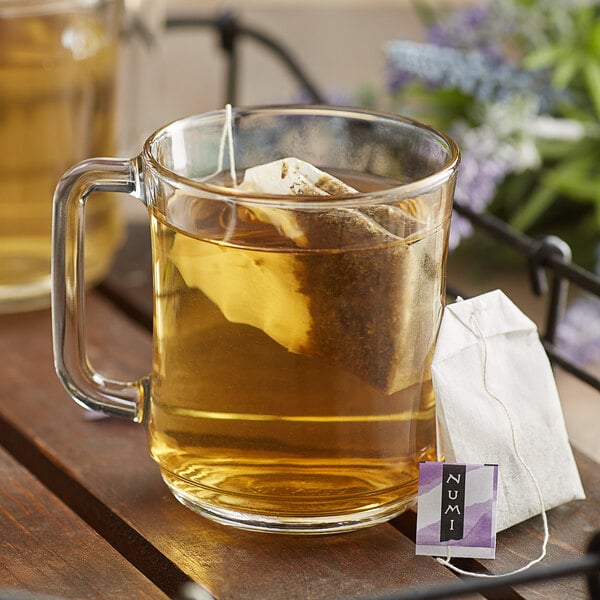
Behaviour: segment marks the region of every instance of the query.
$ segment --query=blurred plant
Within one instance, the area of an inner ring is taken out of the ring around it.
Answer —
[[[483,0],[479,4],[459,9],[431,7],[421,1],[415,5],[428,29],[426,42],[394,41],[387,43],[388,81],[393,110],[425,119],[448,131],[461,146],[463,161],[457,182],[456,199],[479,211],[488,211],[529,234],[558,233],[572,246],[575,262],[592,269],[600,237],[600,3],[596,0]],[[455,216],[452,223],[451,248],[472,233],[469,223]],[[591,317],[600,320],[600,301],[584,299],[575,305],[584,306]],[[563,341],[573,338],[572,317],[571,326]],[[600,349],[600,333],[596,332],[596,348]],[[579,347],[577,358],[584,360]]]
[[[597,241],[600,234],[600,6],[597,1],[573,0],[489,0],[483,3],[463,9],[432,10],[422,3],[417,5],[428,26],[427,43],[403,41],[390,42],[386,48],[389,67],[389,88],[392,93],[394,108],[426,118],[447,130],[460,142],[466,167],[460,177],[458,195],[479,210],[490,209],[519,229],[530,230],[541,226],[558,213],[582,227],[578,234]],[[577,243],[576,253],[588,265],[593,259],[593,244],[580,251]]]

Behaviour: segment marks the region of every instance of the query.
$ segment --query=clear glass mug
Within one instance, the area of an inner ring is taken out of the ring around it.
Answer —
[[[116,154],[115,127],[118,47],[122,10],[121,0],[0,0],[0,222],[0,312],[22,311],[50,306],[52,192],[60,175],[74,163],[92,156]],[[89,283],[99,280],[108,270],[122,235],[122,226],[116,206],[112,201],[94,199],[88,208],[86,270]]]
[[[293,106],[238,109],[233,112],[233,149],[239,177],[246,168],[292,155],[345,180],[361,192],[344,196],[278,196],[244,193],[233,188],[224,141],[225,110],[191,117],[167,125],[148,138],[140,155],[130,160],[100,159],[79,163],[60,181],[55,194],[53,322],[57,374],[71,395],[86,407],[145,423],[151,452],[169,488],[182,503],[214,520],[248,529],[295,533],[320,533],[350,530],[387,520],[409,507],[416,495],[418,462],[436,459],[435,407],[429,365],[443,309],[448,231],[459,152],[454,142],[441,132],[403,117],[337,107]],[[93,189],[132,193],[149,209],[153,257],[154,303],[154,356],[151,374],[135,382],[115,382],[95,372],[86,359],[84,339],[81,224],[78,208]]]

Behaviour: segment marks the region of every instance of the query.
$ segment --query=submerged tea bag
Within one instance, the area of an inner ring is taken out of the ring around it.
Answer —
[[[500,291],[496,290],[466,301],[459,301],[446,307],[432,364],[432,376],[437,408],[440,443],[446,461],[499,465],[497,530],[500,531],[554,507],[572,500],[584,498],[584,492],[569,443],[559,398],[550,364],[539,338],[535,324],[528,318]]]
[[[446,244],[442,229],[428,236],[434,205],[429,204],[419,212],[411,199],[364,208],[305,206],[303,198],[353,194],[357,191],[338,179],[297,158],[287,158],[248,169],[234,191],[255,194],[280,194],[297,197],[298,209],[289,203],[283,208],[272,202],[240,202],[237,206],[254,228],[261,223],[275,230],[281,250],[270,252],[260,248],[241,251],[239,246],[224,244],[208,244],[200,250],[192,238],[177,236],[170,257],[189,287],[201,289],[229,321],[257,327],[290,352],[328,359],[389,395],[421,381],[425,361],[432,349],[438,321],[441,317],[441,268],[435,268]],[[234,238],[244,223],[231,221],[228,225]]]

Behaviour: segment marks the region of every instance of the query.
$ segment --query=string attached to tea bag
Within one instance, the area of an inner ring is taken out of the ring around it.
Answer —
[[[237,178],[235,164],[235,158],[233,136],[233,127],[232,108],[231,104],[225,104],[225,119],[220,140],[217,161],[217,167],[214,172],[204,177],[199,179],[199,181],[206,181],[211,179],[220,174],[223,170],[223,166],[225,151],[225,147],[227,144],[229,156],[229,169],[233,187],[237,187]]]
[[[454,565],[450,562],[451,558],[451,547],[447,546],[447,553],[446,558],[437,557],[437,561],[441,564],[449,568],[458,574],[484,578],[501,577],[516,574],[525,571],[543,560],[547,552],[547,547],[549,540],[549,531],[545,505],[542,492],[535,476],[532,471],[526,463],[519,451],[516,435],[516,430],[509,410],[504,401],[492,392],[488,384],[488,375],[487,371],[488,363],[488,349],[485,337],[482,332],[475,314],[473,314],[471,320],[474,329],[473,333],[477,335],[483,344],[483,383],[485,391],[500,405],[507,417],[510,427],[515,455],[533,483],[539,501],[543,523],[544,535],[542,546],[542,550],[539,556],[524,566],[510,572],[498,574],[478,573],[464,570]],[[462,300],[462,297],[456,300]]]

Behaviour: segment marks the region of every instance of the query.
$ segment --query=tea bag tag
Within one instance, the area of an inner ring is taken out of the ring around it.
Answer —
[[[495,559],[496,533],[496,507],[498,483],[498,466],[434,462],[424,462],[419,464],[418,498],[416,544],[416,554],[438,556],[447,554],[447,549],[451,547],[452,557]]]
[[[543,559],[549,537],[546,510],[572,500],[585,497],[569,442],[559,399],[550,363],[541,343],[535,324],[520,311],[499,289],[446,307],[432,364],[432,379],[435,396],[441,450],[448,461],[482,464],[498,463],[499,469],[497,532],[541,513],[544,527],[544,538],[540,556],[516,572],[524,570]],[[449,551],[444,565],[453,555]]]

